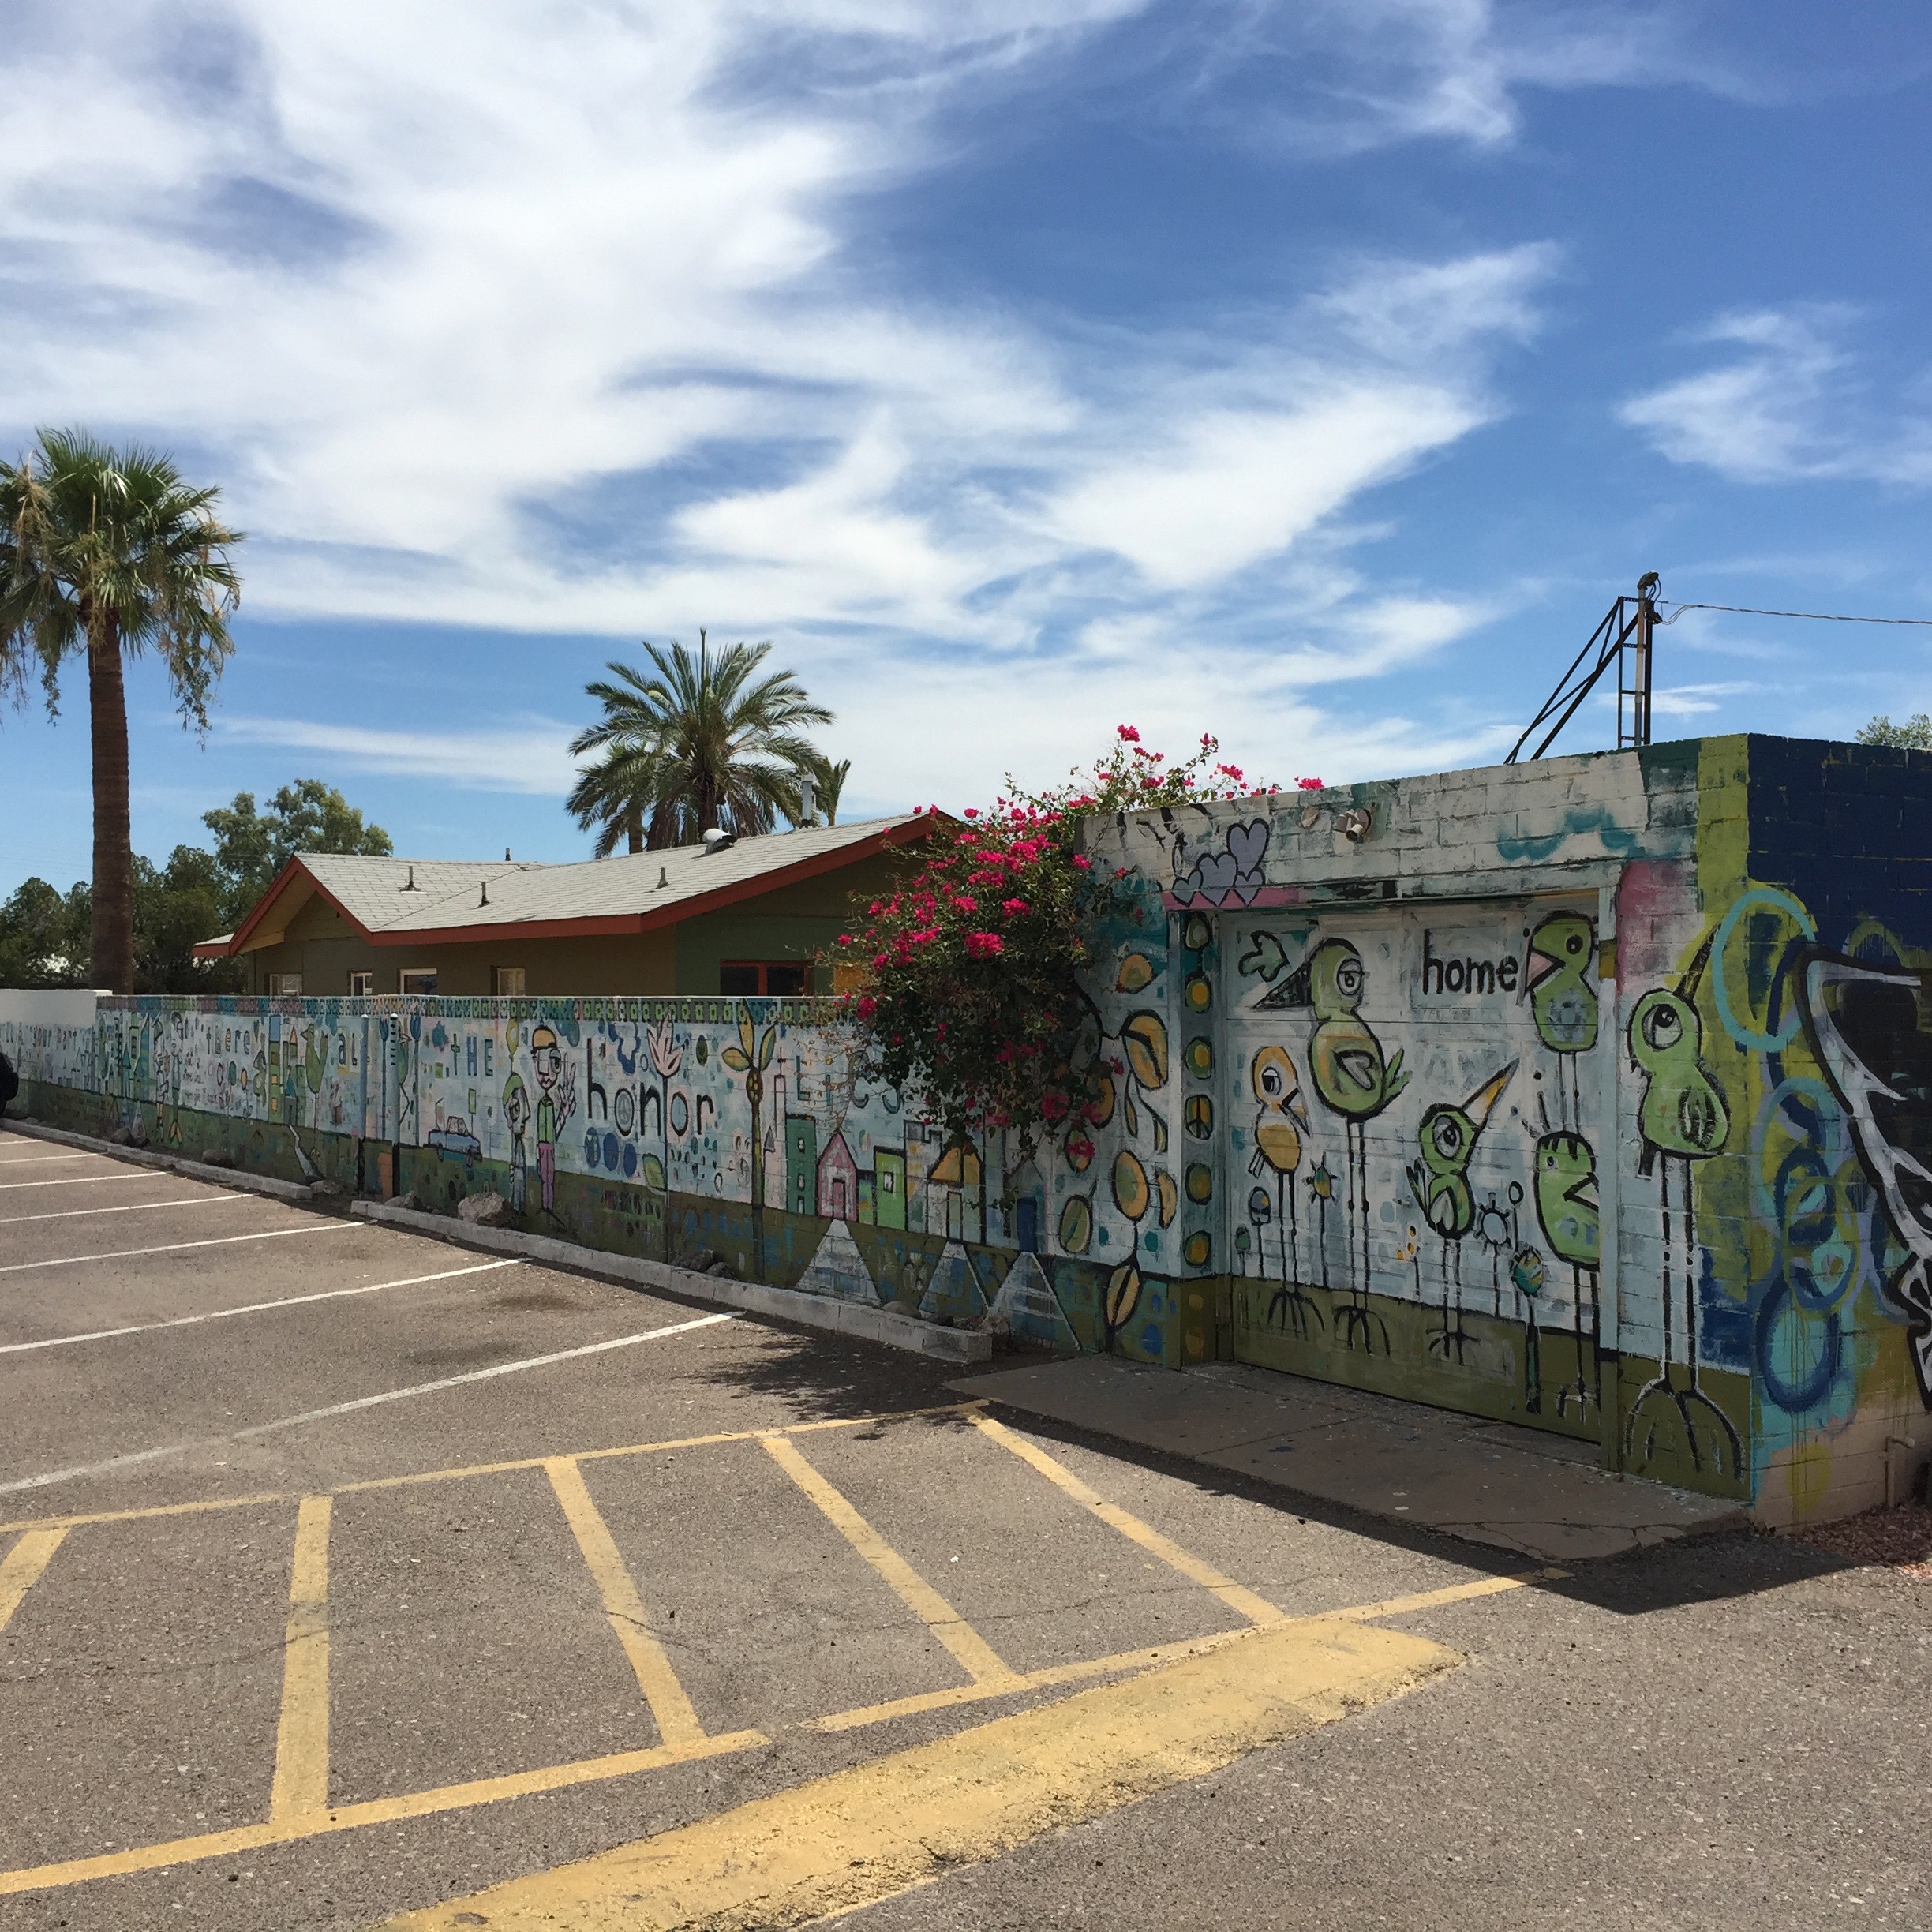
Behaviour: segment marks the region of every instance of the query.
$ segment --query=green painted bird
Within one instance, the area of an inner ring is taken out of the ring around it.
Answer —
[[[1713,943],[1708,938],[1675,990],[1654,987],[1638,999],[1627,1033],[1633,1065],[1647,1076],[1637,1116],[1644,1151],[1639,1171],[1648,1174],[1657,1152],[1696,1159],[1720,1152],[1728,1135],[1728,1110],[1724,1095],[1702,1062],[1702,1027],[1694,1003]]]
[[[1534,1155],[1536,1210],[1540,1225],[1557,1258],[1578,1268],[1594,1270],[1601,1266],[1601,1237],[1598,1178],[1593,1149],[1582,1135],[1561,1129],[1544,1133],[1536,1142]]]
[[[1597,992],[1586,979],[1594,949],[1595,924],[1585,912],[1560,910],[1544,918],[1530,934],[1524,982],[1538,1035],[1546,1048],[1559,1054],[1586,1053],[1595,1046],[1598,1036],[1599,1005]]]
[[[1424,1114],[1417,1135],[1422,1159],[1410,1164],[1408,1172],[1412,1189],[1431,1226],[1446,1240],[1460,1241],[1472,1230],[1475,1217],[1474,1200],[1466,1174],[1477,1140],[1519,1063],[1513,1062],[1482,1084],[1463,1104],[1436,1103]]]
[[[1404,1089],[1410,1076],[1402,1069],[1402,1052],[1386,1061],[1381,1044],[1357,1011],[1365,989],[1365,971],[1356,948],[1346,940],[1329,937],[1319,943],[1286,984],[1285,1005],[1310,1006],[1316,1020],[1309,1043],[1309,1071],[1317,1092],[1325,1106],[1353,1122],[1363,1122],[1380,1114]]]

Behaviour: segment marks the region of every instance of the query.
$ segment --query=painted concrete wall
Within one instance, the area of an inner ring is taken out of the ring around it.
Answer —
[[[1094,822],[1091,849],[1125,873],[1132,903],[1100,932],[1080,1039],[1085,1110],[1024,1166],[1002,1140],[948,1149],[913,1095],[867,1088],[827,1003],[709,999],[105,1002],[89,1026],[35,1018],[0,994],[0,1044],[17,1058],[36,1110],[82,1127],[129,1122],[149,1138],[376,1192],[410,1187],[439,1207],[494,1187],[532,1227],[670,1259],[708,1247],[746,1276],[966,1321],[995,1312],[1023,1340],[1178,1365],[1229,1355],[1593,1441],[1606,1466],[1747,1499],[1769,1521],[1864,1507],[1908,1481],[1932,1432],[1932,757],[1735,737]]]
[[[1213,1295],[1221,1348],[1249,1359],[1596,1440],[1609,1466],[1748,1499],[1771,1521],[1836,1514],[1879,1501],[1926,1458],[1932,1331],[1932,1042],[1919,1031],[1932,854],[1932,758],[1835,745],[1738,737],[1139,818],[1097,831],[1096,852],[1136,869],[1149,919],[1158,889],[1176,962],[1159,987],[1182,1068],[1182,1132],[1200,1145],[1181,1175],[1181,1277]],[[1111,1127],[1095,1135],[1097,1164],[1110,1158]],[[1341,814],[1368,814],[1349,838]]]

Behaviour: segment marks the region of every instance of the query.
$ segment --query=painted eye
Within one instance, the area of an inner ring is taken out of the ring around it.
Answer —
[[[1459,1151],[1462,1143],[1462,1134],[1459,1124],[1452,1118],[1444,1118],[1437,1122],[1433,1131],[1433,1139],[1438,1151],[1445,1156],[1451,1156]]]
[[[1646,1017],[1645,1029],[1647,1041],[1653,1048],[1668,1049],[1677,1044],[1683,1035],[1682,1020],[1677,1012],[1669,1005],[1660,1005]]]
[[[1335,980],[1338,989],[1343,995],[1352,998],[1360,994],[1363,983],[1363,972],[1358,963],[1350,961],[1344,963],[1338,970]]]
[[[1567,942],[1566,951],[1574,957],[1582,950],[1583,941],[1581,934],[1573,934]]]
[[[1280,1069],[1272,1064],[1261,1068],[1259,1075],[1259,1084],[1263,1093],[1269,1098],[1279,1098],[1283,1091],[1284,1081]]]

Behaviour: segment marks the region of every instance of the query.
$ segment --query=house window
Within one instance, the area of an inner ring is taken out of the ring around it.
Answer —
[[[495,991],[498,998],[521,998],[526,995],[526,968],[521,967],[497,967],[494,974]]]
[[[268,990],[271,997],[301,997],[303,990],[303,979],[301,973],[271,973],[268,976]]]
[[[432,968],[419,969],[401,969],[399,978],[399,990],[404,995],[434,995],[437,990],[437,970]]]
[[[350,997],[373,997],[374,975],[373,971],[350,972],[347,976],[348,992]]]
[[[727,961],[721,964],[719,988],[721,994],[788,998],[803,996],[808,990],[810,968],[806,961]]]

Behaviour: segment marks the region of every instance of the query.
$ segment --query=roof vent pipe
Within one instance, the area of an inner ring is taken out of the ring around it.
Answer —
[[[657,883],[657,889],[664,889],[668,886],[668,867],[661,865],[660,877]]]
[[[704,850],[709,855],[723,850],[733,842],[732,835],[717,826],[705,829],[702,835]]]
[[[799,783],[801,810],[801,826],[813,827],[817,822],[815,781],[811,773],[800,774]]]
[[[405,886],[399,889],[405,892],[414,892],[418,890],[414,883],[413,863],[409,866],[407,878]]]
[[[488,897],[487,880],[481,882],[479,909],[488,907],[489,904]]]

